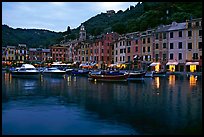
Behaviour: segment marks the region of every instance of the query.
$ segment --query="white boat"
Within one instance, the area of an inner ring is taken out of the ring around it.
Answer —
[[[50,67],[52,68],[47,68],[42,72],[43,76],[56,77],[64,77],[66,73],[66,71],[61,70],[56,67]]]
[[[33,65],[29,64],[24,64],[19,68],[14,69],[16,70],[11,71],[11,73],[12,77],[27,78],[40,78],[40,71],[37,70]]]

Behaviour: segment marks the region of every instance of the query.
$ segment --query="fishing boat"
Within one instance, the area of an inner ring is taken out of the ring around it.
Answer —
[[[79,76],[88,76],[88,75],[90,71],[86,69],[76,69],[72,70],[72,75]]]
[[[144,79],[146,72],[130,72],[128,77],[127,80],[131,81],[140,80],[144,80]]]
[[[146,72],[146,73],[144,77],[149,78],[153,78],[153,71],[150,71]]]
[[[154,77],[166,76],[166,71],[156,71],[158,72],[154,71],[153,74]]]
[[[40,78],[40,71],[36,69],[33,65],[29,64],[23,64],[21,67],[10,72],[12,76],[12,77],[27,78]]]
[[[128,75],[128,73],[121,75],[115,75],[101,74],[91,74],[91,73],[87,76],[89,76],[89,80],[100,81],[127,81]]]
[[[43,76],[56,77],[64,77],[66,73],[66,71],[61,70],[56,67],[50,67],[52,68],[47,68],[42,72]]]

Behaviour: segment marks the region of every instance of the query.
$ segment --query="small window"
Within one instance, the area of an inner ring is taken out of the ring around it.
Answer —
[[[199,42],[198,44],[198,48],[201,49],[202,49],[202,42]]]
[[[145,47],[143,47],[143,52],[145,52]]]
[[[173,38],[173,32],[170,32],[170,38]]]
[[[173,53],[170,53],[170,58],[172,61],[173,57]]]
[[[163,48],[166,48],[166,43],[163,43]]]
[[[150,38],[148,38],[148,43],[150,43]]]
[[[202,30],[199,30],[199,36],[202,36]]]
[[[150,52],[150,47],[148,47],[148,52]]]
[[[188,31],[188,37],[191,37],[192,35],[192,31]]]
[[[158,49],[159,48],[159,44],[157,43],[155,48]]]
[[[138,40],[136,40],[136,44],[138,44]]]
[[[136,46],[135,51],[138,52],[138,47],[137,48]]]
[[[179,31],[179,37],[182,37],[182,31]]]
[[[188,49],[192,49],[192,43],[188,43]]]
[[[182,60],[182,53],[179,53],[179,60]]]
[[[145,44],[146,40],[145,42],[145,37],[143,40],[143,44]]]
[[[181,49],[182,49],[182,42],[179,42],[178,44],[178,48]]]
[[[166,33],[164,31],[163,35],[163,39],[166,39]]]
[[[170,49],[173,49],[173,43],[170,43]]]
[[[156,33],[156,39],[158,39],[158,33]]]

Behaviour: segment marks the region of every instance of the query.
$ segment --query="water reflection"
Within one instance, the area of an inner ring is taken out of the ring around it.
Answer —
[[[40,115],[49,115],[51,119],[46,119],[50,123],[55,122],[44,130],[49,132],[51,128],[57,128],[53,125],[64,125],[59,127],[68,133],[74,133],[70,131],[85,133],[84,127],[90,127],[87,132],[101,133],[101,132],[94,130],[97,124],[92,123],[107,123],[124,126],[128,129],[126,133],[132,134],[132,129],[136,135],[136,133],[145,134],[180,134],[201,133],[202,109],[202,86],[200,82],[193,83],[194,88],[190,88],[192,85],[188,79],[172,75],[168,77],[156,77],[150,80],[146,80],[142,83],[133,82],[119,83],[100,82],[88,81],[86,77],[68,76],[64,79],[44,78],[38,81],[16,79],[12,79],[11,83],[5,81],[9,81],[8,76],[2,77],[2,97],[8,101],[3,102],[3,119],[8,115],[12,115],[13,110],[20,107],[22,111],[21,113],[22,125],[25,119],[22,117],[32,112],[32,106],[35,111],[35,115],[30,122],[31,126],[37,122],[44,126],[45,121],[40,122],[43,118]],[[110,132],[106,127],[105,133],[113,133],[112,124],[109,128]],[[15,120],[9,122],[13,123],[9,127],[16,125],[21,121]],[[74,126],[65,126],[70,124],[67,119],[68,115]],[[32,96],[25,96],[25,92],[32,93]],[[124,128],[118,127],[117,133]],[[9,128],[4,126],[3,130],[8,129]],[[33,129],[26,128],[28,131]],[[46,108],[47,111],[41,111]],[[6,107],[8,111],[4,111]],[[27,105],[30,109],[28,110]]]
[[[175,75],[170,75],[168,79],[169,79],[169,85],[174,86],[175,85],[176,77]]]
[[[197,76],[191,75],[189,79],[189,83],[191,87],[196,86]]]

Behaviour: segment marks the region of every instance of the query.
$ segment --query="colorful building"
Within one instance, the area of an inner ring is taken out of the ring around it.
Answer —
[[[186,23],[180,23],[172,22],[172,23],[169,29],[168,30],[168,40],[169,38],[168,46],[168,50],[169,50],[168,54],[168,58],[167,69],[171,72],[178,71],[183,72],[185,68],[186,56]]]
[[[202,33],[202,18],[197,18],[199,19],[187,20],[186,23],[186,32],[187,30],[186,37],[186,71],[189,72],[201,71],[202,67]]]

